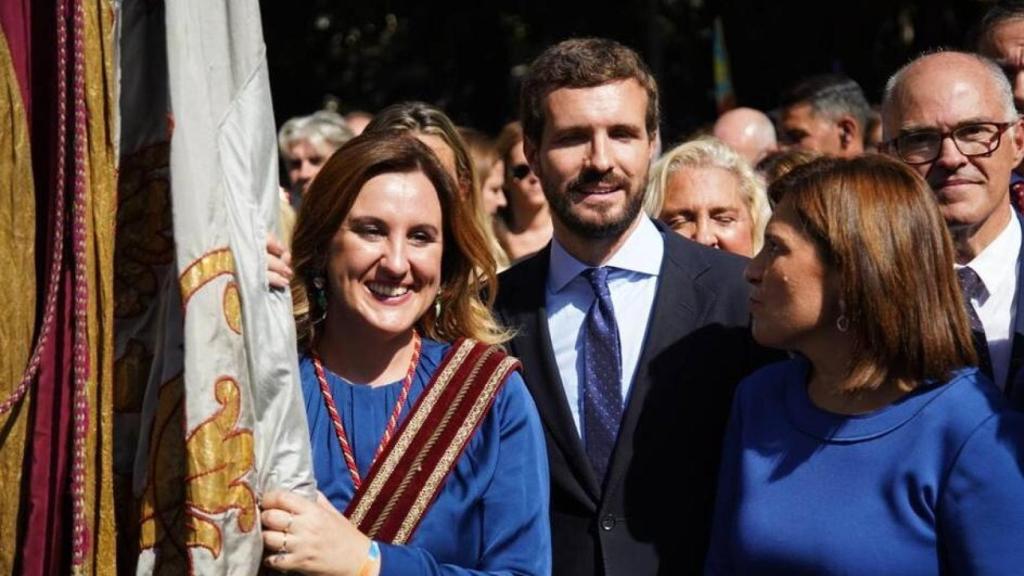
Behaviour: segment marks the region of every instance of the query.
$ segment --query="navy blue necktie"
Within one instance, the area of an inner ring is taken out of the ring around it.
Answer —
[[[584,326],[584,358],[583,423],[586,451],[599,480],[603,480],[616,439],[622,414],[621,382],[622,378],[620,340],[607,280],[608,268],[590,268],[582,274],[590,283],[596,297],[585,319]]]
[[[979,367],[990,379],[994,378],[990,354],[984,327],[970,298],[978,295],[984,286],[983,282],[975,270],[967,266],[957,269],[958,279],[965,303],[966,310],[969,316],[974,343],[979,363]]]

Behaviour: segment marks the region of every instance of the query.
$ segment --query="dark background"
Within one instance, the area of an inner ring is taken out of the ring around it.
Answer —
[[[374,112],[391,103],[408,99],[424,100],[442,108],[458,123],[493,133],[516,114],[518,80],[529,61],[548,45],[571,36],[606,36],[639,50],[659,80],[663,105],[663,135],[667,146],[716,118],[712,69],[712,31],[714,19],[721,16],[737,104],[768,110],[775,107],[780,91],[799,77],[822,72],[844,72],[862,84],[871,102],[878,102],[886,78],[901,65],[924,50],[942,46],[961,47],[968,30],[989,4],[965,0],[816,1],[726,0],[622,0],[616,3],[506,0],[476,3],[383,1],[268,0],[261,3],[277,124],[326,106],[343,113],[358,109]]]

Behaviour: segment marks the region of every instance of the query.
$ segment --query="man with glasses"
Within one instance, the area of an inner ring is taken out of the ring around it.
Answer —
[[[1015,109],[1011,88],[1000,68],[993,61],[976,54],[949,51],[922,56],[897,71],[887,83],[883,100],[884,150],[916,169],[931,185],[955,243],[958,273],[967,303],[981,366],[1008,395],[1017,408],[1024,408],[1024,359],[1024,301],[1024,291],[1020,290],[1022,227],[1009,202],[1010,173],[1024,156],[1024,129]]]

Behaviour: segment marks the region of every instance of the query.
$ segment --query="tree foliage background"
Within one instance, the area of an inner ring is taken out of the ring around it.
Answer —
[[[493,133],[516,114],[518,81],[530,60],[551,43],[573,36],[607,36],[637,49],[652,67],[660,83],[663,102],[663,135],[668,145],[713,120],[716,113],[712,75],[712,28],[715,17],[722,19],[737,103],[768,110],[775,106],[780,92],[795,79],[818,72],[845,72],[863,85],[870,100],[878,102],[887,75],[921,51],[942,46],[958,47],[987,4],[968,0],[773,1],[769,0],[621,0],[612,3],[569,1],[416,2],[365,0],[361,2],[267,0],[261,4],[277,122],[327,106],[345,112],[358,109],[373,112],[399,100],[420,99],[442,107],[456,122]]]

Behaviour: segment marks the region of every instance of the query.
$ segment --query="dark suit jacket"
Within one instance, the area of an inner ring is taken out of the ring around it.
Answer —
[[[1014,409],[1024,412],[1024,284],[1024,258],[1018,257],[1018,277],[1015,298],[1016,309],[1012,324],[1013,328],[1012,332],[1011,357],[1005,389],[1008,398]],[[1017,214],[1018,219],[1024,228],[1024,219],[1021,215]],[[1020,250],[1024,253],[1024,239]]]
[[[744,258],[703,247],[662,229],[665,251],[649,325],[604,486],[595,476],[569,410],[553,354],[545,310],[545,293],[550,247],[501,274],[496,311],[505,324],[519,331],[508,347],[522,361],[524,377],[538,407],[545,429],[551,476],[551,516],[555,575],[589,575],[701,574],[710,527],[721,442],[735,384],[758,364],[778,357],[753,345],[748,328],[748,288],[743,278]]]

